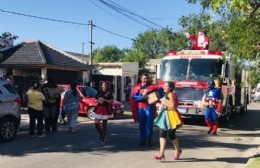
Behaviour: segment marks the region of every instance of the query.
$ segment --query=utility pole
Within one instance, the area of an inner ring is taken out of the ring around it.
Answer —
[[[93,57],[92,54],[93,44],[94,44],[92,40],[92,36],[93,32],[92,34],[93,26],[92,20],[91,19],[89,23],[90,27],[90,42],[89,40],[90,46],[90,58],[89,62],[90,68],[90,77],[89,75],[90,84],[91,88],[93,86],[92,77],[92,68],[93,70],[92,57]]]
[[[82,46],[82,64],[84,61],[84,47],[85,43],[83,41]]]

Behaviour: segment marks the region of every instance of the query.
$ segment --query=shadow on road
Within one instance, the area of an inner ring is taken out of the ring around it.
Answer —
[[[154,145],[152,148],[147,147],[141,148],[138,147],[139,139],[139,133],[138,124],[133,123],[132,119],[126,118],[127,119],[111,120],[108,123],[108,140],[105,145],[100,145],[98,142],[97,134],[92,121],[85,121],[78,123],[78,132],[74,134],[69,133],[67,126],[60,125],[57,133],[51,133],[46,136],[48,137],[40,138],[30,138],[28,135],[28,124],[21,128],[17,136],[13,141],[6,143],[0,143],[0,156],[22,156],[40,153],[64,152],[71,153],[80,153],[91,152],[92,155],[107,155],[112,153],[138,151],[150,150],[155,151],[159,149],[158,139],[159,137],[158,132],[158,127],[154,125],[154,137],[153,141]],[[206,159],[200,158],[200,155],[196,155],[196,149],[206,149],[214,147],[214,150],[238,149],[242,151],[252,148],[257,148],[259,144],[235,143],[217,140],[217,137],[223,137],[250,136],[260,136],[252,131],[260,129],[259,124],[260,113],[256,110],[249,110],[247,114],[235,116],[231,122],[220,125],[219,135],[213,138],[212,135],[206,134],[207,129],[204,122],[204,118],[190,119],[184,119],[185,125],[177,131],[177,136],[184,151],[187,149],[194,149],[194,156],[197,158],[190,157],[183,159],[177,162],[209,162],[220,161],[232,163],[246,163],[249,158],[239,157],[225,157],[214,159]],[[242,130],[246,133],[236,134],[237,133],[232,134],[235,130]],[[167,149],[173,149],[169,142],[167,142]],[[22,122],[26,122],[23,119]]]

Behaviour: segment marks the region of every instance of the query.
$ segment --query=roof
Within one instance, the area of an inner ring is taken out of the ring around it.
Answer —
[[[67,53],[74,56],[78,57],[81,61],[82,62],[86,64],[87,63],[88,63],[90,59],[89,55],[77,53],[68,51],[64,51]]]
[[[7,50],[0,51],[1,56],[2,54],[2,59],[0,59],[0,64],[4,66],[5,65],[12,65],[33,66],[31,65],[37,66],[44,66],[48,65],[65,66],[72,67],[80,69],[85,69],[89,67],[85,64],[81,63],[81,59],[61,50],[55,48],[47,44],[40,41],[26,41],[28,42],[23,42],[11,48],[5,49]]]

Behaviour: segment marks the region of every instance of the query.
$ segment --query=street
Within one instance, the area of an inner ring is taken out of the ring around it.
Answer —
[[[176,161],[172,160],[174,153],[172,145],[169,140],[167,143],[166,156],[165,161],[157,161],[152,158],[154,154],[158,152],[159,148],[158,126],[154,126],[154,132],[153,147],[138,147],[139,137],[138,124],[134,123],[132,119],[128,118],[108,120],[108,139],[105,145],[98,144],[97,137],[97,133],[92,122],[85,117],[80,116],[77,128],[78,132],[74,134],[68,133],[68,128],[64,125],[60,125],[57,133],[51,133],[43,138],[30,138],[28,131],[28,114],[22,114],[22,124],[17,136],[13,141],[6,143],[0,143],[0,168],[16,168],[20,167],[33,168],[53,168],[68,167],[79,168],[83,167],[96,168],[113,168],[117,167],[132,168],[143,168],[147,167],[152,168],[165,167],[184,168],[182,167],[197,168],[245,168],[249,158],[259,152],[260,140],[260,103],[251,103],[248,107],[248,113],[243,115],[237,115],[228,123],[221,123],[217,136],[209,135],[206,133],[208,129],[205,125],[203,118],[193,119],[187,118],[183,119],[185,124],[177,133],[183,153],[180,160]]]

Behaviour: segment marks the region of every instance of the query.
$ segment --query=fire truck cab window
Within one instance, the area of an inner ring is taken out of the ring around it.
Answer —
[[[174,59],[170,60],[163,60],[162,63],[161,75],[162,80],[168,81],[173,80],[184,80],[186,78],[188,63],[189,62],[188,59]]]
[[[211,80],[211,77],[216,77],[221,74],[222,62],[221,60],[211,59],[191,59],[190,63],[190,67],[189,78],[191,80],[207,80],[205,81]]]
[[[222,60],[210,59],[203,59],[199,58],[201,59],[178,59],[164,60],[162,61],[161,74],[160,76],[162,80],[168,81],[171,80],[175,80],[179,81],[184,80],[201,80],[208,81],[215,77],[217,77],[222,74],[221,73],[222,65]]]

